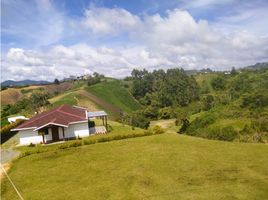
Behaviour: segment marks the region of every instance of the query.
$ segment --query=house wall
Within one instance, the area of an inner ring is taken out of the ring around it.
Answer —
[[[83,123],[78,123],[69,125],[69,127],[67,128],[65,128],[65,138],[69,137],[70,138],[75,138],[73,137],[77,138],[78,136],[81,137],[85,137],[89,136],[89,133],[88,122],[81,122]]]
[[[45,142],[51,141],[52,139],[52,132],[51,128],[48,128],[48,135],[44,135]]]
[[[63,132],[62,127],[58,127],[59,137],[59,139],[63,139]]]
[[[36,144],[40,144],[38,143],[43,142],[42,136],[38,135],[38,132],[37,131],[33,131],[33,129],[29,130],[23,130],[19,131],[20,143],[22,145],[29,145],[31,143]]]
[[[85,137],[89,136],[89,133],[88,122],[81,122],[83,123],[78,123],[69,125],[69,127],[65,128],[64,127],[65,138],[70,138]],[[42,136],[40,135],[38,135],[38,131],[33,131],[33,129],[29,130],[25,130],[19,131],[20,143],[22,145],[29,145],[30,143],[37,144],[43,142]],[[50,127],[48,130],[49,135],[44,135],[44,138],[45,142],[51,141],[52,139],[52,131]],[[63,139],[63,132],[61,127],[58,127],[59,134],[59,138],[62,139]]]

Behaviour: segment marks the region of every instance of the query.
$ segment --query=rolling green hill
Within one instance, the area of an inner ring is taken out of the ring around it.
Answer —
[[[86,88],[86,90],[93,94],[97,96],[108,103],[115,106],[121,110],[130,113],[140,108],[140,105],[130,93],[129,91],[122,86],[118,80],[113,80],[115,81],[104,82],[94,85],[91,86]]]
[[[13,162],[9,175],[14,182],[25,199],[92,199],[96,200],[107,199],[202,199],[251,199],[262,200],[268,198],[268,155],[268,146],[264,144],[247,144],[213,141],[169,133],[156,135],[97,144],[53,151],[30,155]],[[1,190],[2,200],[17,199],[16,194],[7,179],[3,179]]]

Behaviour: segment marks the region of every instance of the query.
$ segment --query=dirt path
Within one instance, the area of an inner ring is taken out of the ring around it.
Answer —
[[[7,171],[9,170],[10,166],[10,164],[9,164],[12,160],[18,156],[19,156],[19,152],[17,151],[15,151],[11,149],[5,149],[1,148],[1,162],[0,179],[1,179],[4,177],[4,173],[2,169],[2,167]]]
[[[19,156],[19,152],[11,149],[2,149],[1,147],[1,164],[5,164],[10,162],[10,161],[18,156]]]

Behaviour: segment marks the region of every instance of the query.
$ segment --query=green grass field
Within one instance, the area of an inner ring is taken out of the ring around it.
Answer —
[[[87,87],[87,90],[93,94],[97,96],[108,103],[121,109],[126,112],[132,112],[140,108],[139,104],[129,92],[129,91],[122,86],[121,86],[119,81],[117,80],[113,80],[115,81],[110,81],[104,82]]]
[[[149,136],[97,144],[35,154],[16,160],[8,173],[25,199],[125,199],[243,199],[258,199],[262,200],[268,198],[268,146],[264,144],[248,144],[213,141],[170,133],[159,135]],[[3,199],[18,199],[8,180],[4,179],[1,190]]]

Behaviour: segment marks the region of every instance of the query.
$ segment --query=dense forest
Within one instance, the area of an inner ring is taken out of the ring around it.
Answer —
[[[133,125],[144,128],[148,127],[151,120],[176,118],[176,124],[181,125],[178,133],[207,138],[212,139],[229,140],[227,141],[237,140],[245,142],[253,141],[258,142],[266,141],[268,137],[268,70],[262,69],[254,71],[246,69],[237,71],[234,67],[230,73],[216,72],[202,74],[189,75],[182,69],[168,69],[166,72],[162,70],[158,70],[151,72],[145,70],[133,70],[131,76],[126,78],[125,81],[131,81],[132,85],[130,90],[135,98],[144,106],[134,114],[131,119]]]

